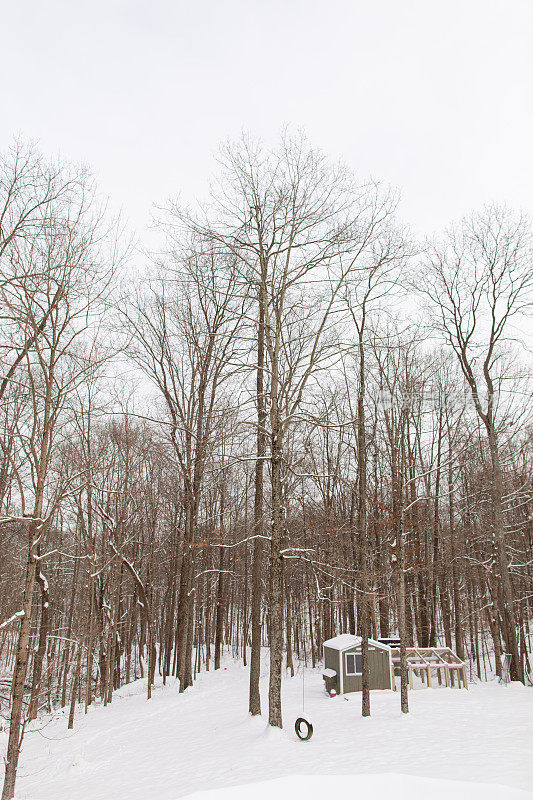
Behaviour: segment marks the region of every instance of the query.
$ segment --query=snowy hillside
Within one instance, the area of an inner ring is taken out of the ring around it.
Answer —
[[[305,673],[305,713],[314,725],[314,737],[308,742],[299,742],[293,731],[294,720],[302,711],[302,674],[283,682],[285,730],[268,730],[264,720],[247,716],[248,671],[240,665],[228,664],[222,671],[200,675],[196,685],[180,697],[173,680],[165,687],[157,687],[152,700],[147,702],[142,680],[118,690],[109,707],[94,706],[86,717],[78,713],[74,731],[66,731],[66,717],[61,716],[27,735],[22,752],[16,800],[169,800],[209,789],[205,799],[214,797],[213,790],[288,776],[313,775],[317,778],[292,778],[269,787],[246,787],[241,791],[221,792],[220,798],[269,797],[325,797],[324,775],[335,791],[366,786],[382,787],[373,796],[411,797],[414,790],[431,789],[434,800],[446,797],[492,800],[519,800],[533,785],[533,761],[530,750],[533,740],[533,691],[522,686],[474,685],[469,692],[452,689],[415,690],[410,693],[412,714],[401,716],[398,695],[385,691],[372,693],[372,717],[363,719],[360,714],[360,696],[329,698],[324,694],[319,670]],[[420,778],[468,782],[446,787]],[[365,779],[343,777],[366,772]],[[389,773],[418,776],[415,781]],[[263,678],[263,695],[266,708],[266,682]],[[492,785],[476,787],[471,782]]]

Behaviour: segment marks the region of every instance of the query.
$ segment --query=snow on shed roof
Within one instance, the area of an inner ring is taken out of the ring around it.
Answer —
[[[341,634],[323,642],[323,646],[340,651],[343,651],[350,648],[358,646],[361,644],[361,637],[350,634]],[[389,646],[380,642],[376,641],[372,639],[368,639],[369,646],[375,648],[386,650],[390,650]]]

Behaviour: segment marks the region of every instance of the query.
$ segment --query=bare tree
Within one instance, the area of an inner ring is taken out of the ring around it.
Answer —
[[[390,311],[392,297],[400,274],[400,270],[406,259],[407,247],[404,234],[391,225],[391,216],[395,208],[394,200],[391,196],[388,205],[382,205],[380,217],[375,219],[375,228],[361,250],[348,257],[353,258],[356,271],[352,269],[346,282],[345,297],[355,335],[355,349],[358,369],[357,400],[356,409],[350,407],[357,443],[357,521],[361,583],[362,680],[362,716],[370,716],[370,683],[368,642],[370,627],[370,593],[368,575],[368,546],[367,443],[365,413],[367,370],[366,364],[367,330],[371,316],[378,310],[382,300],[386,297]]]
[[[498,388],[500,384],[503,348],[508,338],[517,336],[516,324],[530,311],[533,298],[533,238],[529,220],[521,215],[515,215],[503,208],[489,207],[484,212],[464,219],[459,226],[449,231],[444,241],[433,248],[423,269],[428,271],[424,289],[432,304],[435,324],[455,353],[470,391],[476,412],[486,431],[491,463],[491,488],[492,530],[496,571],[501,586],[503,634],[507,649],[512,657],[511,673],[514,679],[524,680],[518,644],[517,623],[505,530],[503,504],[504,486],[500,455],[498,421]]]
[[[1,285],[0,304],[15,341],[20,339],[22,347],[6,377],[22,386],[29,399],[27,418],[19,430],[18,446],[25,457],[20,465],[11,459],[15,473],[20,506],[19,516],[27,527],[28,537],[25,581],[12,689],[12,703],[5,778],[2,799],[13,798],[17,766],[23,731],[22,722],[25,680],[28,662],[34,584],[37,576],[46,599],[46,580],[42,574],[41,551],[48,528],[60,498],[73,488],[60,478],[54,491],[50,492],[50,466],[60,420],[64,425],[68,398],[94,365],[87,357],[87,339],[94,334],[98,316],[113,273],[113,263],[103,263],[102,237],[105,233],[99,212],[95,205],[92,186],[80,187],[77,196],[70,195],[47,207],[36,236],[12,237],[9,250],[4,252],[11,266],[11,276]],[[49,616],[45,598],[41,623],[46,637]],[[44,638],[37,653],[36,682],[40,680],[39,662],[44,652]]]
[[[230,251],[241,266],[241,272],[258,291],[260,311],[264,318],[264,338],[268,367],[269,383],[267,391],[269,429],[272,527],[271,532],[269,620],[270,657],[269,723],[281,727],[281,673],[283,638],[282,571],[282,552],[284,535],[283,470],[285,438],[305,402],[305,393],[312,376],[329,364],[336,350],[331,325],[346,278],[359,264],[362,253],[370,244],[379,226],[390,213],[390,197],[374,184],[358,185],[343,166],[332,167],[322,154],[310,147],[303,137],[296,138],[284,137],[276,150],[266,153],[257,142],[244,138],[240,145],[227,147],[222,154],[224,173],[214,207],[218,212],[220,221],[193,222],[194,227]],[[250,691],[256,691],[257,671]]]
[[[86,171],[46,161],[31,144],[16,140],[9,150],[0,157],[0,288],[9,296],[26,290],[31,293],[40,278],[46,279],[46,271],[41,263],[19,259],[13,254],[20,242],[37,241],[44,233],[54,209],[76,196],[87,181]],[[26,329],[12,325],[9,312],[0,310],[4,323],[9,329],[9,337],[0,343],[4,367],[0,385],[0,401],[5,393],[11,379],[38,337],[42,334],[53,311],[60,298],[58,293],[50,306],[42,309],[35,308],[37,315],[34,326]]]
[[[242,314],[242,304],[234,290],[235,280],[231,262],[218,258],[214,252],[202,252],[201,248],[182,256],[175,253],[165,267],[164,275],[154,281],[147,295],[139,298],[136,317],[130,316],[127,322],[134,334],[130,352],[161,393],[169,423],[168,429],[183,486],[184,540],[178,603],[178,671],[181,692],[192,684],[193,608],[193,578],[194,552],[204,473],[216,433],[219,410],[218,403],[223,385],[233,370],[232,358],[236,342],[236,333]]]

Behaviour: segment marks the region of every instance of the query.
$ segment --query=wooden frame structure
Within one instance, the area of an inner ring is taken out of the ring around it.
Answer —
[[[414,648],[416,647],[407,648],[407,662],[410,688],[413,688],[413,674],[419,675],[422,681],[427,683],[428,687],[432,687],[432,672],[436,673],[439,685],[442,685],[443,679],[446,686],[453,687],[457,679],[457,687],[468,689],[467,676],[466,670],[467,666],[450,648],[442,647]],[[396,689],[394,677],[400,674],[400,648],[392,648],[392,676],[393,688]]]

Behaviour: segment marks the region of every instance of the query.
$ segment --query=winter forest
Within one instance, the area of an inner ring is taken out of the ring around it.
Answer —
[[[512,681],[531,683],[533,524],[531,394],[531,304],[533,297],[533,243],[531,221],[517,210],[495,204],[479,209],[427,241],[418,240],[400,220],[396,189],[361,178],[314,147],[305,136],[287,133],[271,148],[249,135],[221,147],[210,194],[188,205],[171,198],[156,207],[150,247],[130,236],[108,210],[88,169],[44,157],[34,145],[18,139],[2,155],[0,165],[0,523],[0,703],[7,743],[3,800],[14,797],[18,759],[27,726],[41,715],[65,709],[70,729],[93,703],[110,704],[119,687],[143,677],[148,700],[157,679],[183,693],[206,671],[217,671],[228,654],[249,670],[249,691],[239,698],[243,709],[283,728],[282,677],[321,663],[323,641],[343,632],[362,636],[362,714],[371,714],[367,640],[395,636],[401,640],[401,711],[409,712],[405,647],[449,646],[468,666],[470,677],[481,682],[501,674],[505,656]],[[268,698],[260,700],[260,670],[268,672]]]

